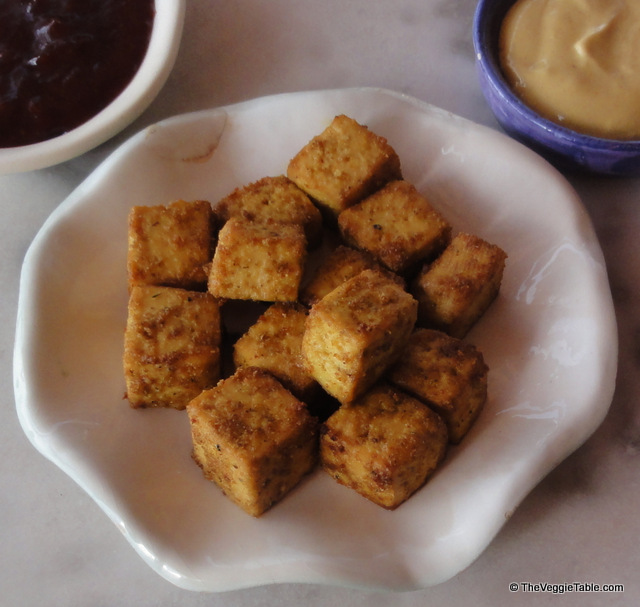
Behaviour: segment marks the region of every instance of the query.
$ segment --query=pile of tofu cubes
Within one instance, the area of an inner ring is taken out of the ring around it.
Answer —
[[[487,398],[487,366],[479,349],[463,339],[499,293],[506,257],[504,250],[471,234],[457,233],[430,201],[402,176],[399,157],[386,139],[342,114],[297,152],[282,174],[243,185],[218,202],[176,200],[164,205],[131,209],[128,236],[128,277],[129,299],[124,358],[126,395],[133,408],[165,407],[188,411],[193,445],[192,456],[205,475],[242,509],[257,518],[288,494],[318,463],[338,482],[386,509],[395,509],[425,484],[445,457],[448,445],[460,443],[478,416]],[[238,306],[258,301],[261,308],[245,329],[235,334],[224,324]],[[231,363],[224,364],[227,349]]]

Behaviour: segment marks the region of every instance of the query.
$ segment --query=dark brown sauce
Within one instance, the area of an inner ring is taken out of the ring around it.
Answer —
[[[148,46],[155,12],[154,0],[0,0],[0,147],[13,147],[44,141],[65,133],[82,124],[98,113],[120,94],[133,77],[143,60]]]

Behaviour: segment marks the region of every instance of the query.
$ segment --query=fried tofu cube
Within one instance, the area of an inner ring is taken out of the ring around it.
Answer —
[[[215,238],[214,220],[210,203],[206,201],[187,202],[183,200],[177,200],[166,206],[136,206],[131,209],[128,222],[128,247],[127,262],[129,290],[135,285],[146,284],[170,286],[188,289],[202,289],[207,285],[207,265],[211,260]]]
[[[231,194],[219,201],[215,208],[215,213],[220,219],[221,226],[231,217],[241,217],[250,222],[269,220],[281,223],[290,223],[303,225],[308,245],[313,248],[320,243],[322,234],[322,218],[320,212],[305,193],[284,175],[272,177],[266,177],[248,185],[234,190]]]
[[[210,295],[202,292],[193,292],[177,288],[143,285],[133,287],[130,295],[124,342],[124,371],[126,383],[126,395],[132,407],[164,407],[184,409],[188,401],[205,389],[214,385],[220,379],[220,350],[221,336],[219,303]]]
[[[272,375],[262,369],[243,367],[214,387],[200,394],[187,405],[193,445],[192,456],[207,479],[212,481],[236,504],[251,516],[258,517],[283,498],[315,467],[318,458],[317,435],[317,420],[310,415],[305,405],[284,388]]]
[[[218,242],[210,268],[208,287],[209,292],[219,298],[270,302],[283,301],[296,301],[306,258],[306,241],[303,229],[300,225],[276,223],[251,223],[236,217],[231,217],[219,232]]]
[[[405,181],[393,181],[361,202],[345,210],[339,215],[338,223],[341,234],[346,243],[370,253],[387,268],[397,273],[402,274],[416,267],[419,262],[435,257],[447,246],[451,237],[451,227],[447,221],[413,185]]]
[[[302,360],[301,348],[307,314],[306,308],[298,303],[273,303],[235,343],[233,349],[233,359],[236,367],[257,367],[265,369],[275,376],[291,392],[307,404],[313,400],[319,390],[319,385],[305,369]]]
[[[339,483],[352,489],[374,503],[387,509],[395,509],[423,486],[432,475],[446,455],[448,443],[446,426],[438,415],[416,399],[385,384],[380,384],[373,388],[353,404],[340,407],[321,427],[320,458],[323,468]]]
[[[462,233],[454,237],[443,253],[432,264],[423,266],[412,287],[412,293],[419,302],[418,325],[438,329],[458,338],[463,338],[496,298],[500,288],[507,255],[500,247],[489,243],[474,235]]]
[[[312,274],[309,281],[302,288],[300,292],[300,301],[310,307],[339,285],[356,276],[365,269],[376,269],[386,274],[404,288],[405,284],[404,280],[400,277],[387,270],[373,259],[369,254],[346,246],[340,245],[331,251],[322,261]]]
[[[389,181],[401,178],[401,169],[399,157],[384,137],[379,136],[346,115],[340,115],[335,117],[328,127],[303,147],[290,162],[287,169],[287,176],[303,190],[323,209],[329,217],[337,217],[340,212],[377,190]]]
[[[394,281],[376,270],[365,270],[359,274],[337,287],[311,308],[307,321],[302,343],[302,352],[306,367],[310,373],[328,393],[342,403],[352,402],[372,386],[400,354],[404,344],[413,330],[417,314],[417,301]]]
[[[418,328],[412,335],[406,348],[396,364],[388,373],[387,378],[391,383],[414,396],[437,412],[447,425],[450,443],[458,444],[476,421],[486,402],[488,369],[481,352],[473,345],[435,330]]]

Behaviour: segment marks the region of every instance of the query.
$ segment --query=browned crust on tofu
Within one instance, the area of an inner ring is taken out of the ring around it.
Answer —
[[[220,313],[218,303],[210,294],[166,287],[144,285],[134,287],[129,298],[127,323],[125,332],[123,364],[127,390],[126,395],[132,407],[165,407],[184,409],[188,401],[205,389],[215,385],[220,376]]]
[[[398,361],[387,375],[389,381],[416,397],[439,413],[447,425],[450,442],[458,444],[467,433],[482,411],[487,398],[487,384],[488,368],[480,351],[473,345],[435,330],[423,329],[416,329]]]
[[[273,302],[280,301],[297,301],[306,258],[306,240],[302,226],[292,224],[268,223],[253,224],[237,217],[231,217],[219,232],[218,243],[210,269],[208,284],[208,291],[218,298]]]
[[[343,245],[339,245],[325,257],[313,274],[307,284],[303,286],[300,292],[300,301],[309,306],[313,305],[339,285],[356,276],[365,269],[375,269],[385,274],[404,288],[405,282],[403,278],[389,271],[374,260],[372,256],[365,252]]]
[[[507,255],[501,248],[474,235],[462,233],[454,237],[450,244],[440,256],[431,264],[424,267],[415,280],[411,291],[419,303],[418,324],[425,327],[439,329],[455,337],[463,338],[487,309],[499,293]]]
[[[215,222],[210,203],[202,200],[187,202],[183,200],[177,200],[166,206],[134,206],[129,213],[127,266],[129,290],[135,285],[144,284],[171,286],[188,289],[200,289],[207,285],[207,266],[211,259],[215,242]]]
[[[447,246],[451,237],[451,226],[446,220],[413,185],[405,181],[393,181],[361,202],[343,211],[338,218],[339,229],[346,243],[369,252],[382,264],[391,271],[402,274],[416,267],[419,262],[435,257]]]
[[[368,389],[396,359],[413,329],[417,313],[417,303],[415,299],[385,275],[374,270],[366,270],[337,287],[310,309],[302,344],[302,352],[307,370],[327,392],[342,403],[353,401]]]
[[[370,131],[367,127],[344,115],[340,115],[335,117],[329,126],[301,149],[288,165],[287,176],[303,190],[331,216],[335,217],[342,211],[375,191],[391,180],[401,178],[401,169],[399,157],[385,138]]]
[[[317,434],[317,420],[310,415],[305,405],[284,388],[273,376],[263,369],[242,367],[235,374],[192,400],[187,406],[193,442],[193,458],[203,471],[204,476],[215,483],[228,498],[252,516],[259,517],[273,505],[281,500],[315,467],[318,457]]]
[[[300,303],[275,303],[270,306],[234,345],[233,358],[236,367],[259,367],[267,370],[283,383],[283,385],[304,402],[309,403],[318,395],[319,384],[313,379],[304,366],[301,351],[302,341],[308,310]]]
[[[416,399],[384,384],[375,387],[351,405],[343,406],[321,426],[320,457],[323,468],[339,483],[351,488],[369,500],[387,509],[395,509],[425,484],[444,458],[447,450],[447,431],[444,423],[439,416]]]
[[[215,213],[220,219],[221,225],[232,217],[240,217],[249,222],[273,221],[281,223],[289,223],[303,225],[309,247],[317,246],[321,240],[322,230],[322,218],[320,212],[307,195],[284,175],[265,177],[248,185],[236,189],[230,194],[218,202],[214,209]]]

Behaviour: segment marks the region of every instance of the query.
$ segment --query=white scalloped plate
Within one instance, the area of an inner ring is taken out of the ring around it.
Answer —
[[[34,446],[73,478],[97,502],[151,568],[181,588],[218,591],[278,582],[310,582],[380,589],[411,590],[442,582],[468,566],[486,547],[527,493],[559,462],[585,441],[601,422],[612,400],[617,364],[617,334],[612,301],[602,254],[588,217],[574,191],[554,169],[528,149],[494,131],[396,93],[375,89],[351,89],[280,95],[170,119],[141,132],[110,156],[50,217],[26,254],[21,283],[14,372],[17,409],[21,424]],[[217,200],[237,186],[285,171],[288,160],[338,113],[346,113],[388,139],[401,157],[405,178],[432,196],[456,229],[473,232],[505,249],[509,255],[501,294],[468,338],[483,351],[490,370],[489,400],[481,418],[460,447],[451,450],[442,468],[423,489],[392,513],[379,508],[318,470],[262,518],[253,520],[224,497],[191,460],[188,420],[182,412],[163,410],[131,410],[125,400],[121,362],[127,298],[125,259],[127,214],[132,204],[163,204],[177,198]]]

